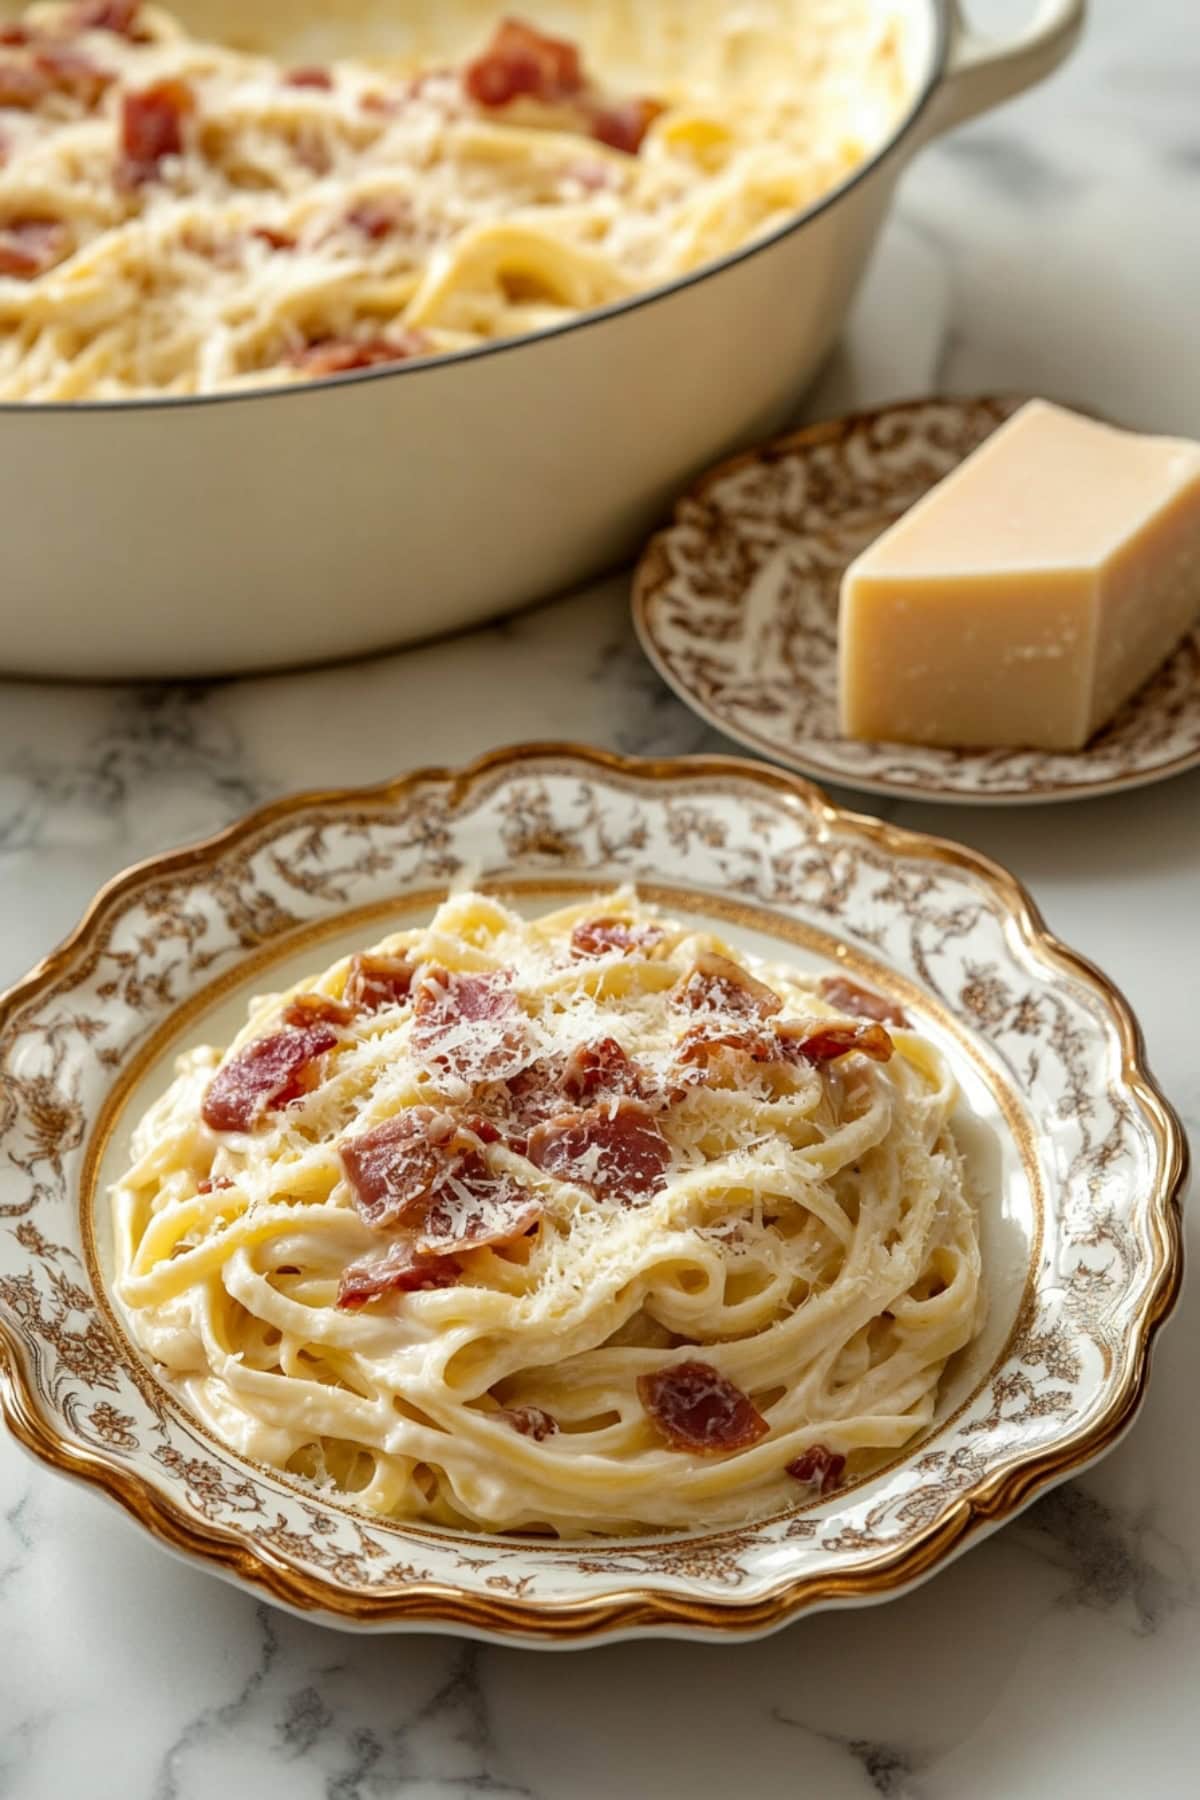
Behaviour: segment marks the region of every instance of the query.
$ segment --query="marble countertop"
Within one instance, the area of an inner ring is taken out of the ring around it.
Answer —
[[[1145,1411],[1114,1455],[909,1596],[872,1611],[810,1618],[759,1644],[706,1648],[658,1642],[555,1657],[439,1639],[355,1639],[279,1614],[163,1555],[119,1516],[0,1445],[0,1798],[367,1800],[402,1794],[432,1800],[468,1793],[550,1800],[643,1796],[930,1800],[1088,1800],[1108,1795],[1192,1796],[1200,1757],[1200,1439],[1192,1391],[1200,1325],[1189,1296],[1161,1342]],[[1200,28],[1194,0],[1095,0],[1092,27],[1074,62],[1053,84],[928,151],[913,169],[845,341],[804,410],[809,416],[923,390],[1041,390],[1143,425],[1200,435],[1196,297],[1200,289]],[[96,886],[127,861],[215,828],[253,804],[297,786],[371,781],[421,761],[457,761],[516,738],[563,735],[637,753],[729,748],[670,697],[639,655],[628,624],[626,582],[620,579],[449,643],[322,673],[205,687],[79,688],[0,684],[0,983],[17,976],[72,925]],[[1030,884],[1052,927],[1116,978],[1142,1017],[1155,1069],[1200,1145],[1200,1065],[1193,1028],[1200,983],[1200,772],[1155,789],[1063,809],[995,812],[857,803],[979,846]]]

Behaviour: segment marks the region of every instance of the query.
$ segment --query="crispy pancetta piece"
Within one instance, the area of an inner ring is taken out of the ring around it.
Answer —
[[[315,1086],[318,1060],[340,1041],[335,1030],[320,1020],[297,1028],[291,1027],[255,1040],[217,1069],[201,1104],[204,1121],[217,1132],[251,1130],[270,1112],[282,1109]]]
[[[530,1161],[546,1172],[589,1189],[595,1195],[631,1203],[647,1198],[663,1186],[672,1155],[670,1145],[646,1105],[627,1099],[556,1117],[531,1132],[526,1151]]]
[[[637,1381],[638,1394],[654,1426],[672,1449],[715,1455],[748,1447],[766,1435],[770,1426],[744,1392],[712,1366],[700,1361],[687,1361],[640,1376]]]

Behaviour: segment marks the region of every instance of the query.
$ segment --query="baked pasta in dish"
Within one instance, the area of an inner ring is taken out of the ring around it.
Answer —
[[[694,70],[652,76],[637,90],[599,80],[576,44],[494,11],[472,52],[456,63],[348,60],[299,66],[193,39],[167,12],[138,0],[53,0],[0,27],[0,401],[80,401],[260,388],[456,350],[537,331],[684,275],[782,224],[839,181],[887,134],[907,98],[894,27],[877,25],[856,67],[845,68],[841,40],[814,0],[753,0],[707,13]]]
[[[260,998],[232,1046],[187,1053],[173,1084],[136,1128],[130,1168],[113,1190],[117,1297],[136,1340],[166,1369],[182,1398],[230,1447],[383,1515],[490,1530],[534,1530],[566,1536],[741,1521],[838,1485],[929,1425],[945,1364],[980,1325],[979,1235],[950,1124],[956,1088],[944,1061],[887,999],[839,975],[818,980],[739,957],[714,936],[663,917],[623,891],[530,921],[479,893],[451,897],[425,928],[400,932],[285,994]]]

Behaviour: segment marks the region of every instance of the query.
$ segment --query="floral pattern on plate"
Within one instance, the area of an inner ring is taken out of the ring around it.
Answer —
[[[376,789],[295,797],[263,809],[212,840],[132,868],[105,888],[76,932],[0,1002],[0,1392],[8,1425],[34,1455],[106,1491],[162,1541],[276,1601],[351,1627],[458,1629],[478,1636],[560,1645],[652,1632],[711,1637],[759,1633],[810,1607],[867,1602],[904,1588],[1112,1444],[1141,1401],[1153,1335],[1178,1293],[1184,1137],[1145,1069],[1139,1032],[1123,1000],[1105,979],[1050,936],[1017,881],[973,852],[835,809],[814,789],[781,772],[723,757],[636,762],[564,745],[500,751],[463,771],[422,771]],[[997,1104],[995,1153],[1030,1206],[1008,1222],[1015,1252],[994,1344],[979,1369],[965,1372],[931,1431],[871,1476],[740,1529],[564,1544],[444,1532],[366,1517],[346,1501],[239,1458],[196,1423],[123,1333],[104,1288],[103,1170],[143,1086],[162,1081],[179,1042],[224,995],[263,991],[273,969],[339,934],[363,937],[409,909],[428,909],[456,878],[535,898],[604,889],[618,879],[817,967],[837,963],[898,995],[944,1043],[966,1081]]]

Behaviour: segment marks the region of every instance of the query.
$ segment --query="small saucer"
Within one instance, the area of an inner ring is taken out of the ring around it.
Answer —
[[[839,734],[837,716],[837,606],[841,576],[853,558],[977,447],[1023,401],[996,398],[915,400],[813,426],[723,464],[700,479],[678,504],[672,523],[654,538],[637,566],[632,613],[642,646],[663,677],[689,706],[727,736],[801,773],[872,793],[959,804],[1030,804],[1089,798],[1158,781],[1200,764],[1200,628],[1082,751],[1067,754],[1028,750],[958,750],[849,740]]]

